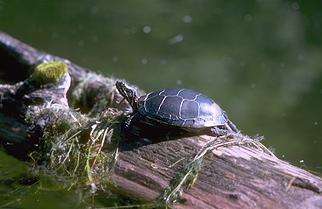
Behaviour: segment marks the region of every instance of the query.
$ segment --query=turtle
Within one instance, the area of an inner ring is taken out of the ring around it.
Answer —
[[[154,91],[139,97],[136,89],[130,87],[122,81],[116,81],[115,85],[118,91],[129,104],[132,109],[128,119],[125,124],[126,131],[137,136],[145,134],[143,130],[149,130],[150,133],[158,133],[162,136],[166,130],[166,132],[182,132],[194,135],[209,135],[218,137],[220,136],[239,133],[239,131],[234,123],[229,120],[227,115],[214,100],[196,91],[183,88],[171,88]]]

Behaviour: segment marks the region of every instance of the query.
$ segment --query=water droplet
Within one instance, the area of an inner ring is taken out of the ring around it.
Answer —
[[[256,86],[255,82],[254,84],[253,82],[251,85],[251,89],[252,87],[254,89]]]
[[[147,25],[148,26],[144,26],[142,30],[145,34],[147,34],[151,32],[152,30],[152,28],[151,27]]]
[[[298,162],[303,163],[304,163],[304,160],[301,160]]]
[[[186,23],[191,23],[192,21],[192,17],[189,15],[185,15],[182,19],[183,22]]]
[[[182,42],[184,39],[183,35],[181,34],[179,34],[173,37],[174,38],[169,39],[169,44],[174,44]]]
[[[317,120],[316,122],[315,120],[314,125],[317,126],[318,124]]]
[[[113,56],[112,60],[113,62],[117,62],[118,61],[118,57],[117,56]]]
[[[178,85],[182,85],[182,81],[181,80],[177,80],[176,83]]]
[[[147,58],[143,58],[141,61],[142,65],[143,63],[144,65],[148,63],[148,59]]]
[[[247,14],[244,16],[244,20],[248,22],[252,21],[253,20],[253,16],[251,14]]]

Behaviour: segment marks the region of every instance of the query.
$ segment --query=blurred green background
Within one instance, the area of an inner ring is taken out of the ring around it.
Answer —
[[[264,135],[266,139],[264,143],[273,149],[278,156],[292,163],[322,174],[322,20],[322,1],[303,1],[261,0],[254,1],[196,0],[175,1],[167,0],[126,0],[122,1],[90,0],[49,1],[41,0],[20,1],[16,0],[0,0],[0,29],[38,48],[57,55],[68,58],[77,63],[109,76],[124,78],[147,91],[168,87],[185,87],[200,91],[214,98],[228,113],[230,117],[244,133],[251,135]],[[4,160],[14,160],[3,154],[0,160],[0,177],[7,171],[2,166]],[[7,186],[1,185],[0,192],[11,191]],[[0,205],[9,202],[4,198],[0,199]],[[73,205],[72,201],[66,201],[66,207]],[[28,208],[25,203],[19,205],[23,208]]]

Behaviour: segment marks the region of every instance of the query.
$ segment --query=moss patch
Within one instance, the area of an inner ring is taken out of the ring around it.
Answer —
[[[30,78],[33,82],[37,82],[36,83],[41,85],[51,83],[56,83],[64,76],[68,73],[68,67],[65,63],[58,61],[53,61],[55,62],[43,63],[41,64],[36,67],[33,73]]]

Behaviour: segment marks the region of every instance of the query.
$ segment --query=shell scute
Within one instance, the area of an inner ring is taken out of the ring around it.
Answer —
[[[147,116],[152,119],[171,125],[190,128],[198,128],[209,127],[213,126],[222,125],[226,123],[228,119],[223,110],[210,98],[192,90],[184,89],[166,89],[154,92],[153,92],[141,97],[138,102],[139,111],[143,116]]]
[[[174,96],[166,96],[164,100],[160,104],[158,114],[162,115],[166,114],[170,115],[171,118],[178,117],[180,112],[180,105],[177,104],[180,104],[182,100],[180,97]]]
[[[199,108],[199,104],[195,101],[188,100],[184,100],[182,104],[180,114],[182,119],[191,119],[198,118],[199,114],[198,116]]]

